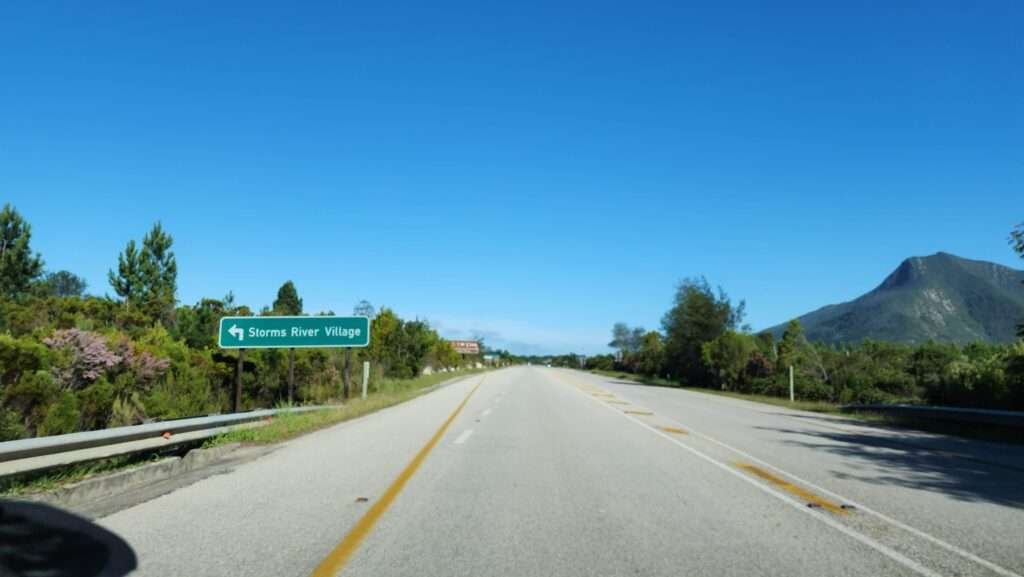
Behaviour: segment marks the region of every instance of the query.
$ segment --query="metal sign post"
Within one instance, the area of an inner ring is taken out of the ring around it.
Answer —
[[[364,361],[363,364],[362,394],[362,398],[365,399],[367,395],[367,389],[370,372],[370,361]]]

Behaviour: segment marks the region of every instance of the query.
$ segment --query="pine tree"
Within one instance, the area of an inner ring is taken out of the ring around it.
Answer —
[[[27,292],[33,281],[42,274],[43,263],[38,253],[33,254],[30,247],[31,227],[10,204],[6,204],[0,212],[0,296],[13,297]]]
[[[139,306],[153,319],[166,322],[176,302],[176,259],[172,250],[173,238],[163,230],[161,225],[158,221],[145,236],[140,250],[133,239],[128,242],[125,249],[118,257],[118,268],[116,273],[112,270],[108,272],[108,279],[115,292],[123,301],[126,307]]]
[[[127,308],[140,301],[144,290],[144,283],[140,255],[134,240],[130,240],[127,244],[125,249],[118,257],[118,263],[117,274],[112,269],[108,273],[108,279],[115,292],[123,301]]]
[[[302,314],[303,303],[297,292],[295,285],[289,280],[284,283],[279,289],[275,300],[272,307],[274,314],[281,315],[297,316]]]
[[[157,222],[143,240],[142,249],[140,253],[140,269],[143,288],[142,299],[155,317],[160,317],[174,306],[176,299],[176,258],[171,248],[173,244],[173,238],[162,229],[161,223]]]

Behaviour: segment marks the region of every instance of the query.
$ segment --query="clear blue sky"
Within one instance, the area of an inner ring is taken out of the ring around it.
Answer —
[[[1024,217],[1024,41],[1024,4],[1018,0],[975,2],[768,2],[558,3],[547,1],[502,3],[23,2],[4,6],[0,27],[0,202],[12,202],[33,225],[33,243],[51,270],[68,269],[86,277],[94,294],[110,292],[105,276],[124,244],[160,220],[175,237],[181,302],[232,292],[254,308],[270,303],[283,280],[294,279],[308,310],[347,311],[361,298],[431,322],[451,338],[481,330],[493,344],[522,352],[602,352],[615,320],[657,328],[679,278],[702,274],[748,304],[748,322],[758,329],[871,289],[905,257],[944,251],[1021,267],[1005,242],[1010,228]]]

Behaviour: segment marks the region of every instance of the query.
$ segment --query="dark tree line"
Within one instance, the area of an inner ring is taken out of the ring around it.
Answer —
[[[964,345],[930,342],[918,346],[874,341],[845,345],[827,345],[808,341],[798,320],[790,321],[780,340],[769,333],[753,334],[742,324],[745,306],[742,301],[735,306],[723,290],[713,291],[705,279],[686,279],[677,288],[672,308],[663,317],[661,331],[649,331],[620,322],[613,325],[611,346],[617,353],[587,358],[586,368],[621,371],[670,380],[685,386],[713,387],[740,392],[783,396],[788,394],[790,366],[794,373],[797,395],[804,399],[848,403],[905,402],[1024,410],[1024,341],[1003,345],[976,343]],[[1024,259],[1024,223],[1013,230],[1009,241],[1014,250]],[[1024,338],[1024,324],[1020,325],[1020,335]]]

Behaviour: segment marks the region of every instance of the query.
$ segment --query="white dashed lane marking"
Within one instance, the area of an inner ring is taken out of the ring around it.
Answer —
[[[454,442],[457,445],[465,443],[473,433],[473,429],[467,429],[458,436]]]

